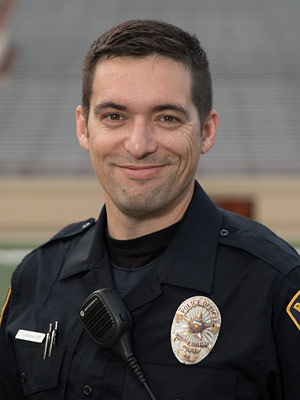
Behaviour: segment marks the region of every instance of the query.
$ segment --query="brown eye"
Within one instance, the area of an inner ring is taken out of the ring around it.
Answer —
[[[114,113],[112,114],[110,114],[105,117],[109,119],[112,121],[118,121],[122,119],[123,119],[120,114]]]
[[[179,122],[178,121],[178,119],[173,116],[165,116],[161,118],[162,122],[171,123]]]

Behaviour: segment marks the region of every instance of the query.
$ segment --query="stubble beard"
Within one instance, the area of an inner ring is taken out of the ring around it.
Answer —
[[[114,206],[124,214],[133,218],[147,218],[163,216],[174,206],[179,199],[180,195],[184,192],[185,187],[179,188],[180,187],[175,188],[176,184],[175,180],[169,177],[167,181],[158,184],[147,188],[147,182],[136,188],[128,186],[125,187],[118,183],[111,186],[110,190],[105,191],[114,205]]]
[[[116,207],[123,213],[132,217],[147,217],[147,216],[163,212],[164,209],[168,207],[171,184],[166,183],[158,185],[152,188],[147,188],[142,185],[138,190],[120,186],[114,187],[110,196]]]
[[[147,217],[163,214],[172,200],[172,192],[174,194],[174,189],[178,176],[178,167],[173,169],[176,162],[173,157],[158,158],[155,154],[140,160],[133,159],[129,156],[125,159],[118,156],[111,156],[109,160],[113,167],[109,174],[110,180],[101,183],[101,177],[98,177],[101,184],[106,193],[116,208],[126,215],[138,218]],[[166,165],[173,166],[169,174],[159,181],[156,181],[157,178],[142,181],[122,182],[118,176],[115,176],[115,165],[128,164],[144,165],[148,164],[159,165]]]

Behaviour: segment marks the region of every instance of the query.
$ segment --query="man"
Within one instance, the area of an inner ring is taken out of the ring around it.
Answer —
[[[89,152],[95,173],[104,190],[105,205],[97,222],[92,219],[66,227],[53,238],[25,258],[12,277],[11,291],[2,314],[0,358],[1,368],[0,389],[5,399],[81,399],[89,396],[96,399],[189,399],[196,398],[252,400],[256,399],[291,400],[298,398],[300,327],[300,261],[296,251],[260,224],[216,208],[195,180],[195,173],[200,155],[206,153],[214,144],[218,121],[218,114],[212,107],[211,79],[206,55],[196,38],[176,27],[157,21],[139,20],[125,22],[107,32],[93,43],[84,61],[82,105],[76,109],[77,133],[80,145]],[[132,338],[135,355],[151,388],[148,393],[119,355],[94,343],[80,322],[79,311],[82,303],[92,292],[104,288],[114,288],[121,295],[135,323]]]

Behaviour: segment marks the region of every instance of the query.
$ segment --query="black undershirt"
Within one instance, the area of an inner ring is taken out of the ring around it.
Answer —
[[[106,237],[107,245],[110,255],[112,265],[130,270],[140,268],[150,263],[161,256],[171,241],[180,223],[180,221],[171,226],[144,236],[128,240],[119,240],[111,238],[106,231]]]

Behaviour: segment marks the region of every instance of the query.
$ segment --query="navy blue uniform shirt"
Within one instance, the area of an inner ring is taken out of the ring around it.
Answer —
[[[125,295],[124,300],[134,319],[133,343],[136,356],[158,400],[193,399],[232,400],[296,400],[300,398],[300,264],[299,255],[287,244],[262,225],[237,215],[216,208],[197,183],[193,199],[171,243],[165,252],[145,275],[138,285]],[[7,400],[58,400],[101,399],[148,400],[147,393],[123,361],[116,355],[97,346],[83,329],[78,317],[78,310],[84,299],[94,290],[113,286],[109,256],[105,244],[106,213],[104,208],[97,223],[93,219],[66,227],[48,242],[26,256],[13,274],[10,299],[4,313],[0,333],[0,398]],[[199,363],[188,365],[181,363],[172,352],[170,333],[175,312],[181,303],[193,296],[203,296],[213,301],[220,312],[222,320],[218,339],[209,354]],[[45,333],[58,321],[57,339],[50,356],[45,353],[45,338],[42,343],[17,339],[16,335],[21,330]]]

